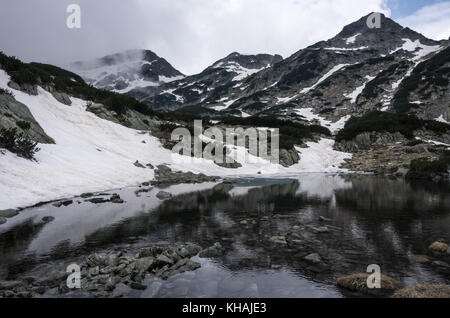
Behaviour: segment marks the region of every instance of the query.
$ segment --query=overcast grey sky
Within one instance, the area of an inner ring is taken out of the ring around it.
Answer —
[[[61,65],[78,60],[86,60],[129,49],[143,48],[152,50],[166,59],[184,74],[192,74],[200,71],[217,60],[234,51],[242,53],[277,53],[287,57],[303,47],[328,38],[339,32],[343,26],[372,11],[382,11],[390,15],[390,7],[396,0],[208,0],[2,0],[0,15],[0,49],[7,54],[16,56],[26,61],[36,61]],[[421,9],[415,13],[403,17],[398,13],[399,21],[433,38],[448,38],[450,34],[450,1],[444,1]],[[74,2],[81,6],[81,29],[69,29],[66,25],[66,7]]]

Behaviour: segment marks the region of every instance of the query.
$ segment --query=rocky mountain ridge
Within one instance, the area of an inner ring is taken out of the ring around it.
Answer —
[[[129,92],[130,95],[147,104],[154,109],[163,109],[172,110],[181,108],[185,106],[207,103],[215,100],[221,93],[226,91],[231,87],[237,87],[238,83],[255,73],[268,68],[281,61],[282,57],[278,55],[261,54],[255,55],[245,55],[235,52],[213,64],[200,73],[195,75],[189,76],[180,80],[165,84],[158,87],[150,87],[138,88]]]

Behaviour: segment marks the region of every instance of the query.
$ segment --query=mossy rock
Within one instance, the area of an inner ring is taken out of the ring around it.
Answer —
[[[432,252],[442,253],[446,253],[449,248],[450,247],[446,244],[442,242],[434,242],[429,246],[429,250],[434,251]]]
[[[342,277],[337,280],[337,286],[342,289],[348,291],[357,293],[368,294],[390,294],[402,287],[401,283],[388,276],[381,274],[381,289],[370,289],[368,286],[367,281],[370,275],[366,273],[359,273],[357,274],[353,274],[348,276]]]
[[[393,294],[392,298],[409,298],[407,299],[414,298],[450,298],[450,285],[434,285],[424,284],[422,285],[418,285],[406,288],[399,290]]]

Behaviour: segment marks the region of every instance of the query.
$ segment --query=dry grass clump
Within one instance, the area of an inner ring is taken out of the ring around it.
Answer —
[[[434,252],[442,253],[446,253],[449,248],[450,247],[446,244],[441,242],[435,242],[429,246],[429,249],[433,251]]]
[[[405,288],[398,291],[394,293],[393,298],[450,298],[450,285],[435,285],[423,284]]]
[[[368,293],[387,292],[391,292],[396,290],[400,288],[400,283],[389,277],[385,275],[381,275],[381,289],[369,289],[367,285],[367,280],[370,275],[365,273],[361,273],[359,274],[353,274],[348,276],[342,277],[337,280],[337,286],[343,289],[353,292]]]

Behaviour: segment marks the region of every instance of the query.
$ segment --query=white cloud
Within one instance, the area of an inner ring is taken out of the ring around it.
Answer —
[[[373,11],[382,11],[389,14],[385,0],[275,0],[186,0],[144,1],[140,2],[145,12],[156,12],[165,16],[170,16],[171,25],[165,30],[156,34],[149,35],[148,47],[153,48],[187,73],[199,71],[208,65],[234,51],[249,53],[277,53],[286,57],[306,46],[331,37],[338,33],[346,25]]]
[[[437,40],[448,39],[450,36],[450,1],[443,2],[432,5],[426,6],[409,16],[398,19],[399,23],[421,33],[427,37]]]
[[[336,35],[346,25],[373,11],[388,12],[385,0],[187,0],[77,0],[81,7],[82,19],[82,28],[78,30],[68,30],[65,25],[66,17],[66,6],[73,0],[42,0],[38,1],[16,0],[4,3],[0,12],[0,37],[2,41],[0,49],[28,60],[34,60],[57,64],[63,64],[74,60],[89,59],[129,49],[142,48],[150,49],[166,59],[182,72],[189,74],[200,71],[217,60],[234,51],[246,53],[277,53],[286,57],[307,46]]]

